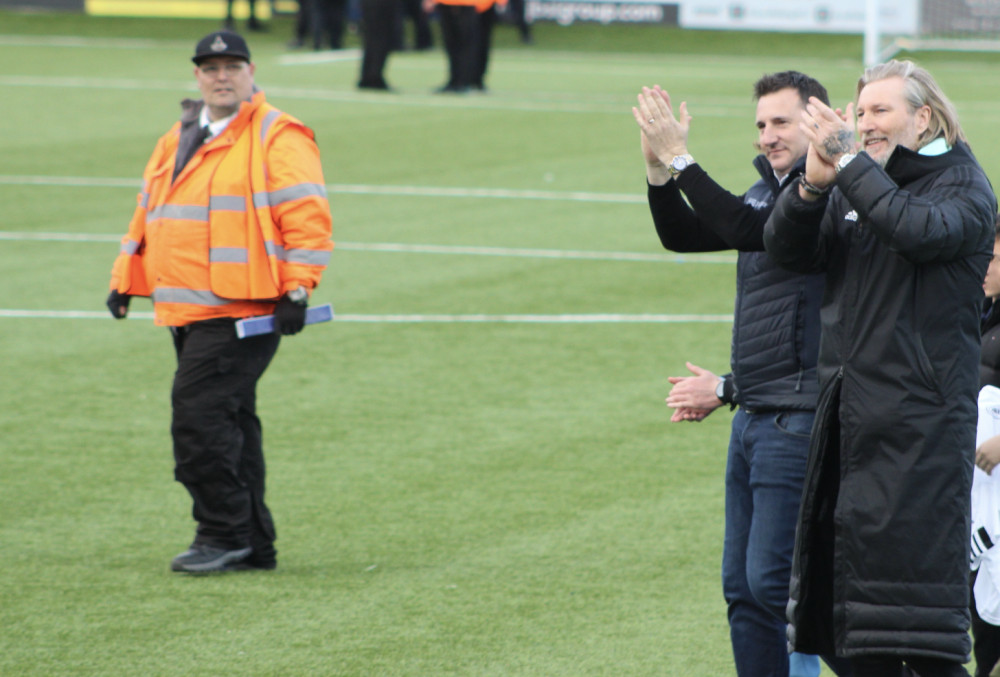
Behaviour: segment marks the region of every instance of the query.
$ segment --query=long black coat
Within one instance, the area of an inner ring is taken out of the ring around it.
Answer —
[[[796,189],[783,192],[764,231],[767,250],[779,264],[801,272],[827,272],[819,363],[821,393],[796,541],[788,612],[790,645],[800,651],[851,656],[885,654],[930,656],[960,661],[969,659],[968,546],[971,483],[976,430],[981,286],[991,253],[997,202],[987,178],[967,147],[962,144],[939,156],[925,156],[897,147],[884,170],[863,152],[840,173],[828,204],[803,202]]]

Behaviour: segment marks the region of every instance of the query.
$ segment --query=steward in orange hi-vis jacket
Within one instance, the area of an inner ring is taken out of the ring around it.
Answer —
[[[249,102],[242,103],[236,116],[220,135],[205,143],[172,180],[183,121],[179,121],[160,140],[145,169],[143,189],[112,274],[112,288],[131,296],[152,296],[157,325],[180,326],[215,317],[241,317],[270,314],[278,297],[301,286],[311,291],[318,283],[332,250],[331,221],[318,150],[311,131],[294,118],[267,104],[263,92],[257,91]],[[202,102],[184,101],[185,118],[189,123],[197,119]]]
[[[194,573],[276,568],[274,519],[264,501],[265,471],[261,426],[256,414],[256,385],[276,352],[282,335],[296,334],[304,328],[309,295],[318,284],[332,252],[331,220],[318,148],[312,132],[299,121],[268,104],[254,83],[255,68],[243,37],[229,31],[215,31],[198,42],[192,62],[202,100],[182,102],[183,116],[159,141],[145,169],[142,191],[113,270],[107,304],[114,318],[125,318],[132,295],[152,297],[156,324],[170,328],[178,362],[171,393],[175,477],[191,494],[196,531],[190,547],[171,561],[172,571]],[[235,327],[239,318],[274,314],[274,332],[239,338]]]

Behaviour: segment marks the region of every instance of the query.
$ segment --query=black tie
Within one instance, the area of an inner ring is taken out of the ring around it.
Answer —
[[[183,156],[178,151],[178,156],[174,170],[173,176],[174,180],[179,174],[208,137],[210,136],[210,131],[208,126],[199,127],[190,140],[190,144],[185,150]]]

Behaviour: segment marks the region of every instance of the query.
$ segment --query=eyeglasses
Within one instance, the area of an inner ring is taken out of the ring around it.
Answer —
[[[218,77],[222,72],[231,77],[240,74],[248,65],[244,62],[233,62],[224,64],[206,64],[198,67],[201,73],[208,77]]]

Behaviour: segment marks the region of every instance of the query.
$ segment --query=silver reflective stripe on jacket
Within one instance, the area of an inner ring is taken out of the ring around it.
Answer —
[[[147,217],[147,223],[151,221],[163,218],[164,219],[189,220],[208,221],[209,211],[209,207],[197,205],[181,205],[166,203],[150,211]]]
[[[127,255],[132,255],[136,254],[139,248],[140,242],[130,239],[122,244],[120,252]]]
[[[152,299],[154,303],[173,303],[192,304],[206,306],[220,306],[231,302],[231,301],[218,296],[208,290],[194,290],[172,287],[159,287],[152,293]]]

